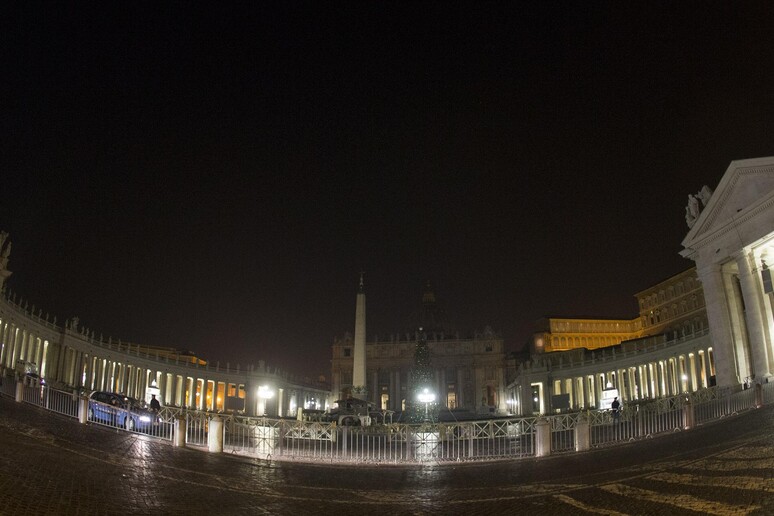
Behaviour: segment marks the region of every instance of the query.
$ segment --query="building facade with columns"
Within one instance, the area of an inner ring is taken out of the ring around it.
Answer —
[[[215,411],[238,410],[250,415],[295,416],[299,408],[325,409],[329,392],[326,387],[266,366],[261,362],[256,366],[213,365],[189,353],[176,351],[172,348],[157,348],[96,337],[93,331],[86,329],[77,318],[68,319],[63,325],[26,302],[19,301],[6,289],[5,280],[12,274],[7,268],[10,246],[6,232],[0,235],[0,365],[0,375],[12,373],[24,376],[24,367],[34,367],[41,379],[51,387],[76,392],[89,392],[95,390],[115,391],[147,402],[154,393],[162,404]]]
[[[593,408],[604,408],[609,393],[619,397],[624,403],[678,394],[682,392],[715,385],[715,367],[701,285],[697,277],[695,268],[691,268],[636,294],[640,315],[632,320],[579,319],[551,318],[540,321],[542,331],[536,333],[530,359],[519,364],[515,378],[507,387],[508,402],[513,412],[524,415]],[[543,341],[554,344],[540,346]]]
[[[702,282],[710,332],[717,359],[717,383],[723,386],[734,386],[747,381],[768,382],[774,370],[772,287],[769,265],[774,264],[774,157],[732,161],[714,192],[703,189],[695,196],[690,196],[686,216],[690,229],[682,244],[684,249],[680,254],[695,262],[699,280]]]

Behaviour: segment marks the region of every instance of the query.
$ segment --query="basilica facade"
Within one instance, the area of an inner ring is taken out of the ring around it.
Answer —
[[[505,355],[503,339],[489,328],[466,335],[446,329],[432,289],[428,284],[423,292],[421,315],[414,331],[375,338],[365,344],[365,393],[354,396],[365,396],[380,410],[402,411],[410,393],[409,376],[414,363],[414,354],[422,331],[426,337],[435,378],[432,387],[438,404],[451,410],[480,414],[505,413],[507,409],[505,394]],[[350,334],[334,340],[332,347],[332,394],[340,399],[353,395],[353,380],[355,341]]]

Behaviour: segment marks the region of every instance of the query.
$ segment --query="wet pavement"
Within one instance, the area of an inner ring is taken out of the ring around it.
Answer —
[[[143,436],[79,422],[0,396],[0,514],[74,515],[145,514],[227,515],[234,514],[318,515],[333,514],[482,514],[714,514],[721,515],[774,514],[774,405],[698,428],[648,440],[596,450],[535,459],[457,465],[361,467],[274,462],[184,448]]]

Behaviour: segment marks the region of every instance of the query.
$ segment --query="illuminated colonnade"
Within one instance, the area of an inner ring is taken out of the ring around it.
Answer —
[[[311,386],[265,367],[262,362],[255,368],[242,369],[207,365],[192,356],[174,354],[168,349],[157,350],[126,343],[100,340],[79,327],[77,319],[70,322],[63,328],[43,318],[42,314],[18,305],[4,296],[0,301],[0,369],[24,372],[24,367],[34,363],[40,376],[50,387],[85,392],[96,390],[119,392],[147,402],[155,393],[161,404],[215,411],[230,410],[244,410],[248,415],[295,416],[299,407],[325,409],[329,392],[321,387]],[[258,389],[263,385],[272,395],[270,399],[259,399]]]
[[[521,415],[546,414],[558,411],[604,408],[605,390],[616,389],[623,403],[671,396],[713,386],[715,382],[715,361],[708,329],[700,329],[693,334],[669,340],[663,334],[634,342],[617,351],[613,349],[538,355],[533,361],[522,363],[514,380],[507,388],[511,412]]]

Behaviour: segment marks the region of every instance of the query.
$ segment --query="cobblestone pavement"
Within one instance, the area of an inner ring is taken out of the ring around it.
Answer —
[[[86,425],[3,397],[0,401],[0,514],[34,514],[38,515],[179,514],[294,514],[445,514],[706,514],[721,515],[774,514],[774,407],[766,407],[699,428],[649,440],[582,453],[544,458],[464,465],[354,467],[273,462],[223,454],[212,454],[196,449],[172,447],[170,443],[93,425]]]

